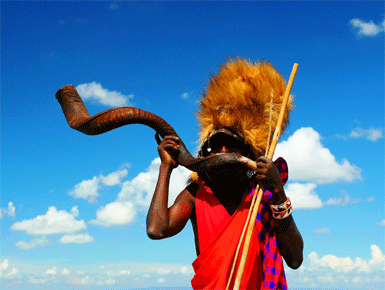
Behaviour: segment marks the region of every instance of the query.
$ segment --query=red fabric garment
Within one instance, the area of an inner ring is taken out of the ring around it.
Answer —
[[[246,196],[242,203],[235,213],[231,217],[224,207],[212,193],[210,189],[201,182],[195,199],[198,233],[201,253],[193,263],[193,267],[196,274],[192,280],[192,287],[195,289],[226,289],[228,278],[230,274],[235,253],[247,216],[251,200],[251,195]],[[256,286],[261,285],[263,277],[262,272],[262,261],[258,253],[260,252],[258,240],[258,234],[254,231],[251,240],[248,258],[241,283],[240,289],[261,289]]]
[[[235,213],[231,216],[203,181],[199,181],[199,187],[195,199],[195,205],[199,244],[201,253],[193,263],[195,274],[191,282],[193,289],[226,289],[236,250],[248,213],[252,197],[255,191],[256,184],[253,183],[250,190]],[[275,232],[273,228],[274,222],[270,208],[272,194],[265,190],[258,210],[257,219],[251,240],[245,268],[239,289],[282,290],[287,290],[287,285],[282,258],[279,251]],[[280,173],[283,186],[288,178],[288,170],[286,162],[282,157],[274,162]],[[237,270],[240,259],[239,255],[236,268]],[[234,288],[232,282],[230,289]]]

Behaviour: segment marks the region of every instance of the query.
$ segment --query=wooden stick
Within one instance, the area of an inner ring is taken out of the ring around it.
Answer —
[[[275,149],[279,139],[281,133],[281,129],[285,112],[293,83],[298,68],[298,64],[296,63],[295,63],[292,70],[286,89],[283,99],[283,101],[281,109],[276,128],[270,148],[269,153],[267,156],[270,159],[272,159],[274,154]]]
[[[243,238],[245,233],[246,233],[247,226],[249,223],[252,212],[253,211],[249,210],[245,224],[239,240],[234,258],[232,267],[231,271],[226,288],[226,290],[229,290],[236,265],[241,245],[242,245]],[[258,184],[253,194],[253,197],[251,203],[250,208],[253,208],[256,200],[257,195],[256,192],[258,192],[259,186]]]
[[[255,224],[256,218],[264,190],[257,185],[256,192],[258,189],[258,196],[256,201],[252,208],[248,209],[252,211],[250,222],[247,228],[247,232],[244,244],[244,246],[240,263],[237,273],[233,289],[238,290],[240,286],[245,266],[251,238]],[[283,119],[286,110],[287,104],[294,79],[299,65],[295,63],[292,70],[285,93],[283,97],[283,101],[278,121],[273,138],[272,143],[267,154],[268,159],[272,159],[277,144],[280,136]],[[230,279],[231,281],[232,276],[231,274]],[[241,237],[240,243],[243,238]],[[230,280],[228,284],[230,286]],[[236,261],[233,262],[236,263]]]

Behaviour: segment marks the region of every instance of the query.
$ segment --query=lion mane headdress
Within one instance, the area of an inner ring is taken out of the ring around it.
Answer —
[[[269,62],[265,61],[253,63],[253,62],[237,57],[234,61],[231,57],[228,62],[220,66],[219,72],[211,77],[199,103],[199,109],[196,115],[197,117],[200,129],[200,140],[201,146],[210,135],[217,130],[223,128],[227,128],[242,138],[246,144],[250,146],[261,155],[265,155],[268,139],[271,143],[272,136],[278,121],[279,114],[286,86],[284,78]],[[293,96],[290,96],[283,122],[281,132],[283,132],[289,121],[289,113],[292,109]],[[196,180],[198,174],[192,173],[191,179]]]

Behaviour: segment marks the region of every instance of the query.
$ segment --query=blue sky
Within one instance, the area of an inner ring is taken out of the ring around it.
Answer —
[[[288,79],[294,62],[300,65],[292,90],[296,102],[289,126],[277,147],[276,154],[285,158],[289,165],[289,181],[285,188],[294,205],[294,217],[305,242],[303,266],[295,271],[286,268],[289,287],[296,289],[368,289],[368,285],[377,290],[385,283],[384,198],[384,3],[378,2],[180,2],[143,2],[1,1],[1,235],[0,284],[15,289],[108,289],[163,287],[189,287],[193,274],[191,263],[196,258],[191,223],[177,236],[160,241],[151,241],[145,234],[145,218],[156,180],[159,164],[153,130],[144,126],[132,125],[98,136],[87,136],[70,129],[54,96],[59,87],[70,84],[77,87],[91,115],[110,108],[124,105],[135,106],[159,115],[172,125],[192,152],[196,150],[198,129],[194,114],[197,110],[197,102],[211,74],[216,73],[219,65],[236,56],[256,61],[268,60]],[[172,175],[171,200],[183,189],[189,172],[179,166]]]

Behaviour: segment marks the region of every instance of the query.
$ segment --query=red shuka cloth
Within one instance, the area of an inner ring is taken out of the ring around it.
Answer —
[[[245,196],[241,204],[234,214],[230,216],[224,207],[214,195],[209,187],[205,186],[204,181],[199,181],[199,186],[195,200],[195,204],[200,254],[193,263],[195,274],[191,282],[194,289],[226,289],[239,239],[246,221],[252,197],[255,191],[256,183],[252,184],[249,194]],[[261,201],[254,230],[251,238],[250,246],[244,271],[239,289],[255,289],[266,290],[270,289],[281,290],[287,290],[287,284],[285,276],[282,258],[279,252],[274,225],[274,221],[270,208],[272,195],[269,191],[265,191]],[[288,168],[285,160],[280,157],[274,162],[280,173],[283,186],[288,178]],[[237,269],[241,258],[238,257],[236,269]],[[232,290],[235,273],[230,286]]]
[[[199,245],[201,253],[193,263],[195,274],[191,282],[194,289],[226,289],[227,284],[239,239],[241,235],[247,217],[252,195],[247,195],[240,206],[232,216],[230,215],[208,187],[207,188],[202,181],[199,186],[195,200]],[[254,231],[251,239],[247,262],[245,268],[240,287],[242,289],[261,289],[256,286],[262,284],[262,260],[259,254],[258,234]],[[233,288],[233,281],[229,288]],[[239,256],[238,263],[241,260]]]

